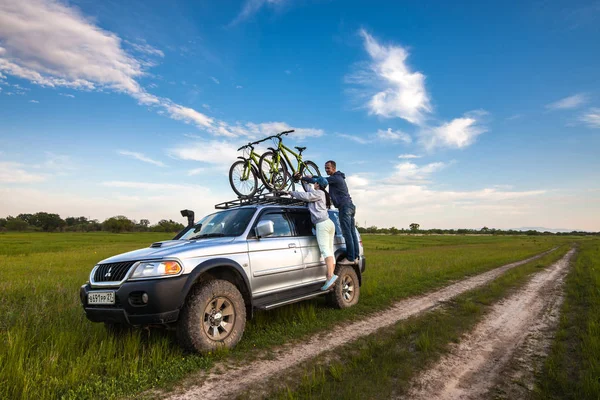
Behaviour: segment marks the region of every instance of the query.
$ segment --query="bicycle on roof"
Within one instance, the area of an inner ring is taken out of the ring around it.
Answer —
[[[263,174],[259,173],[259,167],[260,155],[254,151],[254,146],[270,138],[270,137],[253,142],[250,142],[246,145],[240,147],[238,151],[248,152],[247,156],[239,156],[237,161],[232,164],[229,171],[229,179],[230,185],[235,193],[240,197],[253,197],[257,192],[261,193],[267,185],[263,178]],[[290,176],[282,175],[286,180],[284,186],[294,190],[294,183]],[[271,168],[271,164],[265,163],[265,168]],[[259,186],[258,178],[263,183]],[[288,185],[285,184],[289,181]]]
[[[291,133],[295,130],[288,130],[264,139],[264,140],[273,139],[278,140],[278,144],[277,148],[271,148],[260,157],[258,169],[262,175],[262,179],[266,187],[271,190],[285,190],[289,179],[298,172],[303,176],[322,176],[315,162],[309,160],[303,161],[302,153],[307,147],[294,147],[298,152],[298,154],[284,144],[282,137]],[[294,157],[296,161],[296,169],[290,158],[290,155]],[[302,182],[303,187],[306,191],[306,184]],[[289,166],[291,173],[287,171]]]

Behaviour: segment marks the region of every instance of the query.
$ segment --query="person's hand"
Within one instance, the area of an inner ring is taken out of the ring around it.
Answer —
[[[301,176],[300,172],[295,172],[293,176],[294,182],[298,182],[301,178]]]

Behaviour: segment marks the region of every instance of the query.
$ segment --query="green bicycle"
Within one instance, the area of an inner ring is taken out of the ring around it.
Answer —
[[[298,154],[283,144],[282,136],[294,132],[294,130],[289,130],[269,137],[262,140],[273,139],[278,139],[278,145],[277,149],[271,148],[260,157],[259,164],[259,170],[262,175],[262,180],[268,189],[277,191],[284,190],[288,184],[288,180],[299,171],[301,176],[322,176],[316,164],[310,160],[302,161],[302,153],[307,147],[294,147],[298,152]],[[289,154],[293,155],[297,163],[296,169],[290,159]],[[302,182],[303,188],[307,191],[307,184]],[[288,172],[288,164],[292,172]]]
[[[251,142],[246,145],[239,148],[238,151],[249,151],[247,156],[238,157],[239,161],[234,162],[231,166],[229,172],[229,179],[230,185],[235,193],[241,197],[249,197],[253,196],[258,192],[262,192],[267,186],[263,179],[263,174],[258,172],[258,168],[260,157],[254,150],[254,146],[270,138],[266,138],[255,142]],[[291,185],[282,185],[288,190],[294,190],[294,185],[291,176],[284,174],[276,179],[283,179],[291,181]],[[272,168],[270,164],[265,164],[265,168]],[[258,181],[260,177],[262,184],[259,186]],[[277,186],[281,185],[278,181]]]

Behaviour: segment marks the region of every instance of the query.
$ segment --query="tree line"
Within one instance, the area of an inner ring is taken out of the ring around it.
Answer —
[[[408,229],[399,229],[395,227],[387,228],[378,228],[377,226],[363,227],[356,227],[361,234],[365,233],[374,234],[389,234],[393,235],[402,234],[446,234],[465,235],[472,234],[503,235],[527,235],[531,236],[546,235],[559,235],[596,236],[600,236],[600,232],[587,232],[583,231],[561,232],[556,233],[547,231],[543,232],[540,232],[536,230],[529,230],[523,231],[510,229],[506,230],[484,227],[480,229],[428,229],[426,230],[420,229],[420,225],[416,223],[411,223]]]
[[[0,218],[0,231],[32,231],[55,232],[82,232],[105,231],[117,233],[124,232],[177,232],[184,228],[183,224],[170,220],[162,219],[157,224],[151,225],[149,219],[142,219],[139,221],[133,220],[121,215],[111,217],[101,222],[95,219],[89,219],[83,216],[77,217],[68,217],[63,219],[57,214],[43,212],[39,212],[34,214],[20,214],[15,217],[11,216],[4,218]]]

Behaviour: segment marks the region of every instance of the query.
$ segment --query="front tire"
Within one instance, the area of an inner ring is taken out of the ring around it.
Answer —
[[[194,288],[183,309],[177,328],[177,336],[181,345],[188,350],[200,353],[210,352],[222,347],[227,348],[233,348],[241,339],[245,328],[246,318],[246,309],[243,297],[235,285],[228,281],[222,280],[211,280]]]
[[[360,295],[360,289],[358,277],[354,269],[349,266],[340,266],[337,271],[338,279],[333,289],[327,296],[327,302],[332,306],[339,309],[348,308],[358,303]]]

